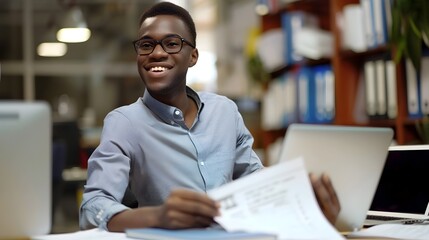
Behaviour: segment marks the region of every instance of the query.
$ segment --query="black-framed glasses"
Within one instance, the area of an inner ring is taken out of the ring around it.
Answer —
[[[193,48],[195,48],[195,47],[192,43],[181,37],[177,35],[172,35],[174,36],[168,36],[160,40],[156,40],[149,38],[143,38],[133,41],[134,48],[138,55],[148,55],[152,53],[156,46],[156,45],[160,44],[163,49],[166,53],[172,54],[180,52],[183,46],[183,42],[187,44]]]

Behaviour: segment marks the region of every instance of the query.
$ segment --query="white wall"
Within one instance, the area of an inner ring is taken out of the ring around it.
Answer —
[[[244,54],[244,47],[246,43],[247,36],[251,28],[260,25],[260,19],[255,13],[254,9],[256,1],[251,0],[231,1],[223,0],[221,4],[219,11],[220,16],[219,23],[216,33],[216,45],[218,61],[218,92],[231,97],[241,97],[246,96],[248,97],[259,98],[260,94],[260,87],[252,85],[251,79],[248,75],[245,64],[246,60]]]

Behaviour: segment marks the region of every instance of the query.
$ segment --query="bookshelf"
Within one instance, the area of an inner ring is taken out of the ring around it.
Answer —
[[[357,102],[363,100],[358,98],[358,91],[359,85],[363,79],[363,69],[365,61],[380,56],[392,55],[391,49],[386,44],[361,52],[355,52],[351,50],[346,50],[342,47],[343,36],[342,30],[338,22],[338,18],[343,12],[344,7],[349,4],[359,4],[361,0],[303,0],[293,2],[281,7],[280,11],[261,16],[261,27],[263,32],[273,29],[282,27],[281,16],[285,13],[296,10],[305,11],[317,17],[320,29],[331,31],[334,40],[333,53],[331,58],[320,61],[304,61],[297,64],[302,65],[316,65],[327,62],[331,64],[335,80],[335,117],[331,124],[342,125],[389,127],[393,129],[395,133],[394,139],[399,144],[417,144],[421,143],[415,127],[415,122],[420,118],[413,118],[409,117],[407,106],[407,88],[406,77],[404,62],[395,64],[396,84],[397,116],[392,119],[385,117],[371,117],[365,116],[364,120],[357,120],[355,110]],[[278,138],[283,136],[288,127],[283,127],[278,129],[262,131],[262,142],[265,149]],[[271,78],[273,79],[295,67],[289,65],[281,68],[271,73]]]

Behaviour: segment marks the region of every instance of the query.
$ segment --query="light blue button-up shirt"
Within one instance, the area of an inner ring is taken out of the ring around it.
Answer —
[[[145,206],[153,206],[162,204],[173,188],[185,188],[205,192],[262,168],[261,162],[252,149],[253,139],[245,125],[235,103],[226,97],[210,93],[197,93],[187,87],[187,94],[198,104],[198,115],[190,129],[186,127],[182,111],[177,108],[162,103],[154,99],[146,90],[143,97],[132,104],[115,109],[106,116],[100,143],[90,158],[88,164],[88,177],[83,196],[83,200],[80,211],[80,226],[84,229],[96,226],[107,230],[107,223],[114,214],[129,209],[121,203],[126,189],[129,183],[132,191],[136,197],[140,207]]]

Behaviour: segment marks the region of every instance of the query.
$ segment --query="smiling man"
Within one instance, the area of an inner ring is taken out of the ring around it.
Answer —
[[[80,224],[82,229],[97,227],[113,231],[123,231],[127,228],[155,227],[173,229],[207,227],[214,223],[214,217],[219,214],[219,205],[206,195],[207,191],[263,168],[260,160],[252,149],[253,138],[246,127],[234,102],[223,96],[205,92],[198,93],[186,86],[186,77],[188,68],[194,66],[198,59],[198,51],[196,47],[196,32],[193,20],[185,9],[168,2],[161,2],[146,11],[142,16],[137,40],[133,42],[137,55],[137,65],[139,74],[146,87],[143,96],[132,104],[115,109],[106,116],[100,143],[88,161],[88,179],[86,184],[80,211]],[[333,222],[339,211],[339,204],[329,178],[312,178],[314,189],[325,215]],[[121,203],[128,185],[138,202],[138,208],[129,208]]]

